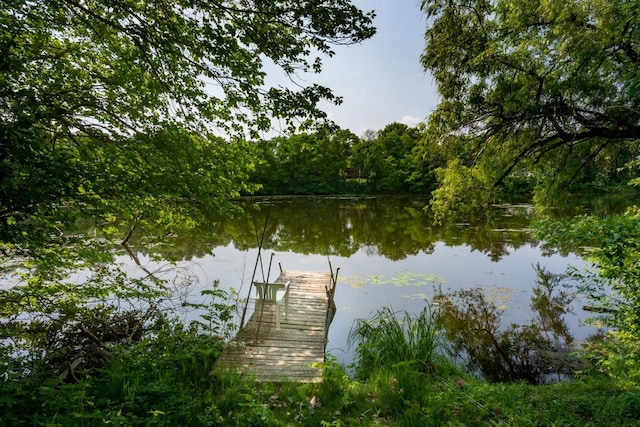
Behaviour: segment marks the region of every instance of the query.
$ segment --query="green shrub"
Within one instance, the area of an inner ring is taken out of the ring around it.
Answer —
[[[611,328],[603,343],[592,356],[596,355],[601,367],[611,374],[636,384],[640,383],[640,364],[637,356],[640,340],[640,262],[640,210],[636,207],[623,214],[604,218],[592,216],[578,217],[569,222],[539,221],[535,227],[537,236],[545,239],[552,245],[563,248],[582,248],[584,257],[590,262],[589,269],[581,270],[572,268],[568,271],[572,277],[580,282],[580,291],[588,300],[591,310],[602,314],[590,321],[596,325],[604,325]]]

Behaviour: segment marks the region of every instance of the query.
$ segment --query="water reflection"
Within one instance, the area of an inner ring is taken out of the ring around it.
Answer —
[[[502,318],[503,311],[479,288],[460,290],[446,294],[442,293],[436,296],[440,307],[439,314],[454,356],[463,362],[470,371],[479,373],[487,379],[493,381],[512,381],[523,380],[532,384],[539,384],[550,380],[570,377],[579,369],[583,368],[582,362],[571,353],[576,350],[573,337],[565,320],[565,315],[572,312],[571,305],[576,297],[573,288],[564,275],[551,273],[537,264],[535,268],[537,277],[530,303],[533,316],[528,323],[505,325]]]
[[[209,255],[213,248],[233,244],[239,251],[258,247],[258,241],[263,241],[263,249],[284,252],[290,251],[300,254],[317,254],[348,257],[362,250],[373,256],[382,256],[391,260],[399,260],[422,253],[432,253],[436,244],[441,242],[448,246],[465,246],[488,255],[492,261],[497,261],[524,245],[538,244],[527,231],[535,213],[531,204],[505,204],[492,206],[481,220],[473,220],[466,223],[453,223],[435,226],[431,211],[425,208],[428,200],[418,197],[290,197],[269,199],[241,200],[237,202],[244,212],[232,218],[224,217],[200,233],[200,238],[165,239],[163,244],[153,246],[153,255],[172,261],[187,260]],[[623,210],[622,202],[610,203],[598,202],[599,198],[590,198],[591,206],[575,200],[568,208],[555,210],[554,215],[562,217],[569,208],[570,213],[592,211],[594,206],[607,212]]]
[[[534,216],[532,205],[518,204],[494,206],[482,221],[435,226],[430,212],[424,209],[426,200],[413,197],[372,197],[362,198],[335,197],[331,198],[293,198],[246,200],[239,202],[245,213],[234,218],[222,218],[201,236],[207,237],[196,241],[186,239],[166,242],[171,246],[154,246],[154,256],[193,265],[203,287],[218,279],[223,287],[236,289],[241,297],[245,297],[257,255],[258,242],[263,241],[262,250],[266,257],[275,252],[274,266],[280,264],[285,270],[328,271],[327,256],[341,272],[336,295],[337,312],[329,333],[328,349],[345,365],[353,360],[346,345],[347,333],[356,319],[369,317],[377,308],[388,306],[396,310],[418,313],[424,306],[424,300],[431,300],[439,285],[455,291],[480,287],[485,294],[500,295],[498,308],[504,311],[500,321],[507,324],[525,322],[530,313],[528,307],[536,276],[530,265],[539,263],[552,272],[563,273],[569,264],[580,266],[580,258],[570,253],[543,252],[540,243],[529,234],[528,228]],[[577,309],[577,316],[567,317],[570,330],[575,333],[581,318],[587,317]],[[259,271],[256,280],[264,280]],[[192,295],[199,295],[197,286]],[[579,339],[587,334],[577,334]]]
[[[286,198],[253,202],[245,200],[239,202],[246,214],[232,218],[222,218],[214,227],[217,237],[209,242],[171,241],[169,245],[154,247],[156,254],[166,259],[183,260],[209,255],[212,247],[225,246],[232,243],[239,251],[257,247],[264,230],[263,249],[284,252],[290,251],[300,254],[318,254],[348,257],[361,250],[373,256],[382,256],[391,260],[399,260],[422,253],[432,253],[437,242],[443,242],[448,246],[469,245],[472,250],[486,253],[495,262],[512,250],[534,242],[527,232],[532,213],[531,205],[504,205],[492,207],[484,220],[465,224],[448,224],[434,227],[432,213],[425,208],[426,200],[413,197],[388,197],[344,198]]]

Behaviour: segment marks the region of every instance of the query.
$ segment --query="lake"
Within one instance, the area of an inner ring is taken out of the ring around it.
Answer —
[[[272,256],[271,281],[276,278],[279,264],[284,270],[329,271],[329,260],[334,269],[340,268],[336,296],[337,311],[329,332],[327,350],[344,366],[353,360],[353,350],[347,347],[347,337],[354,320],[366,317],[382,306],[391,306],[393,310],[417,313],[433,301],[434,292],[480,288],[487,299],[503,311],[504,324],[531,320],[530,300],[537,276],[534,266],[538,265],[552,273],[563,273],[569,265],[581,268],[585,263],[575,254],[559,254],[533,238],[528,230],[535,211],[530,204],[493,205],[483,221],[436,226],[423,198],[409,197],[295,197],[240,202],[247,213],[232,219],[222,219],[215,225],[220,237],[218,242],[184,244],[178,249],[172,248],[171,256],[180,260],[177,265],[184,267],[192,286],[181,290],[182,298],[197,300],[200,290],[210,287],[218,279],[223,289],[235,288],[241,297],[246,297],[257,258],[259,242],[262,242],[262,263],[258,263],[255,281],[266,281],[268,266]],[[596,331],[580,323],[589,315],[581,309],[582,302],[577,300],[572,303],[573,312],[566,316],[565,323],[579,341]],[[603,212],[619,211],[622,206],[599,203],[597,210]],[[591,211],[594,207],[576,203],[568,214]],[[194,312],[182,314],[189,320],[198,316]]]

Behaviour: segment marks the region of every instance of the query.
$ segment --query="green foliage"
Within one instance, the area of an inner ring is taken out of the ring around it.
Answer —
[[[236,326],[234,322],[234,316],[236,305],[232,303],[231,298],[237,298],[237,293],[233,289],[229,292],[219,288],[220,283],[216,280],[213,284],[213,288],[201,291],[201,295],[208,300],[204,303],[185,303],[184,305],[195,309],[201,311],[200,320],[196,320],[192,321],[191,325],[211,335],[226,339],[231,339]]]
[[[323,379],[318,388],[318,397],[323,404],[328,405],[337,406],[341,408],[346,408],[355,403],[352,399],[349,399],[349,390],[351,383],[350,379],[342,368],[337,362],[335,356],[328,354],[322,366],[323,370]]]
[[[73,171],[73,176],[62,176],[58,182],[55,174],[34,175],[22,181],[3,181],[2,199],[9,212],[0,227],[0,240],[5,243],[1,256],[12,263],[23,258],[41,265],[43,270],[73,266],[82,261],[108,261],[115,244],[122,242],[127,250],[130,243],[144,243],[148,249],[152,243],[166,243],[177,236],[212,235],[212,227],[203,228],[203,224],[210,224],[218,214],[233,214],[234,208],[227,199],[248,188],[243,184],[248,170],[246,155],[239,144],[230,144],[219,138],[198,136],[179,128],[172,128],[130,138],[98,143],[85,136],[75,136],[76,141],[58,141],[55,147],[42,148],[42,161],[51,169]],[[66,153],[60,162],[46,153]],[[42,190],[42,194],[30,191],[31,187]]]
[[[581,284],[581,290],[590,301],[593,310],[607,313],[592,321],[614,328],[609,339],[598,351],[605,354],[599,356],[601,362],[615,375],[620,375],[637,382],[640,377],[640,366],[636,357],[640,335],[640,267],[637,261],[640,256],[640,216],[636,207],[622,215],[616,215],[602,219],[591,216],[578,217],[569,222],[540,221],[535,228],[539,236],[546,239],[549,244],[566,245],[583,248],[583,254],[591,264],[591,268],[583,272],[572,268],[571,273]]]
[[[617,379],[619,383],[632,387],[636,387],[640,382],[640,345],[637,340],[633,340],[616,330],[612,330],[605,334],[592,337],[591,338],[583,351],[585,357],[589,359],[595,367],[595,370],[603,371]]]
[[[253,166],[246,149],[235,137],[271,128],[271,119],[283,119],[286,125],[322,119],[326,116],[317,106],[320,101],[340,102],[328,88],[313,83],[297,91],[265,85],[265,63],[273,62],[287,75],[299,72],[320,73],[322,61],[311,54],[332,55],[331,45],[356,43],[373,36],[372,13],[364,13],[346,0],[334,0],[320,4],[314,1],[240,2],[233,0],[212,3],[191,1],[146,3],[90,1],[85,3],[12,0],[4,4],[0,16],[0,229],[3,262],[19,256],[40,257],[48,251],[81,246],[88,238],[82,234],[92,231],[100,238],[128,240],[129,233],[120,234],[123,228],[153,236],[183,235],[211,222],[213,212],[230,212],[229,198],[252,189],[246,185],[246,174]],[[76,227],[79,220],[92,220],[92,230]],[[236,135],[231,143],[213,134]]]
[[[389,307],[382,307],[369,319],[358,319],[353,326],[349,334],[348,341],[350,345],[356,345],[356,375],[360,378],[368,378],[375,371],[382,368],[389,369],[396,366],[401,367],[403,363],[415,364],[415,369],[422,372],[428,372],[433,369],[435,363],[438,359],[442,344],[440,331],[428,308],[424,308],[417,316],[413,317],[406,311],[401,319]]]
[[[255,143],[253,147],[256,158],[260,159],[251,180],[262,187],[261,194],[323,194],[338,193],[343,191],[345,183],[344,173],[348,165],[350,148],[358,138],[347,130],[338,130],[322,129],[312,134],[304,133]]]
[[[306,133],[256,142],[252,147],[257,163],[255,171],[251,175],[251,182],[261,186],[260,194],[325,194],[348,193],[427,193],[434,181],[434,171],[437,166],[418,149],[424,138],[422,129],[398,123],[392,123],[379,132],[371,133],[370,138],[358,138],[349,131],[324,128],[311,134]]]
[[[3,398],[0,403],[1,425],[18,425],[22,423],[48,423],[52,425],[98,425],[110,422],[122,425],[144,425],[148,423],[167,425],[206,425],[207,409],[204,398],[209,400],[214,389],[214,383],[210,375],[211,368],[222,348],[222,342],[196,332],[185,330],[179,325],[168,325],[155,330],[154,334],[131,346],[114,346],[99,369],[91,370],[91,374],[71,383],[63,383],[55,379],[34,382],[31,375],[20,381],[5,382],[2,386]]]
[[[338,425],[362,426],[379,425],[411,426],[418,425],[515,425],[530,426],[558,424],[588,426],[611,425],[634,425],[640,415],[640,395],[635,387],[626,386],[609,377],[587,376],[575,381],[543,386],[534,386],[523,384],[491,384],[438,368],[435,375],[423,373],[418,364],[409,361],[376,370],[365,382],[349,379],[332,358],[325,365],[325,376],[321,384],[280,384],[258,383],[239,376],[211,375],[211,368],[222,348],[222,342],[194,328],[185,328],[174,321],[160,321],[146,337],[134,345],[114,347],[100,368],[74,382],[62,383],[56,379],[41,380],[29,375],[19,381],[0,381],[0,426],[29,425],[180,425],[206,426],[215,425],[299,425],[303,426]]]
[[[449,162],[446,168],[441,168],[437,170],[438,178],[440,185],[433,193],[433,197],[431,201],[431,206],[434,212],[434,221],[441,223],[445,222],[448,217],[459,218],[468,216],[482,207],[487,207],[491,200],[487,195],[486,188],[486,180],[482,179],[477,169],[473,169],[460,164],[459,160],[456,159]]]
[[[601,319],[611,326],[620,328],[622,333],[631,339],[640,340],[640,272],[636,261],[640,253],[640,217],[637,211],[633,210],[623,215],[617,215],[602,219],[591,216],[578,217],[569,222],[542,221],[537,224],[536,231],[540,237],[545,238],[549,244],[569,244],[584,248],[584,253],[592,265],[591,272],[573,272],[574,276],[582,281],[583,290],[598,305],[615,311],[614,315]]]
[[[443,173],[439,182],[444,189],[436,195],[438,208],[448,209],[460,198],[475,204],[478,190],[486,194],[479,199],[496,197],[495,190],[511,178],[526,178],[550,204],[554,195],[565,193],[574,183],[599,181],[613,184],[629,179],[628,170],[622,168],[638,156],[640,92],[630,87],[630,81],[637,81],[639,37],[636,2],[627,0],[607,1],[540,1],[482,0],[474,1],[424,0],[422,6],[427,18],[426,47],[421,60],[424,68],[434,76],[441,99],[436,109],[429,118],[428,132],[430,143],[438,145],[447,161],[460,160],[447,167],[468,170],[470,188],[459,194],[450,173]],[[475,171],[491,180],[475,179]]]
[[[496,385],[467,381],[464,388],[464,397],[456,402],[463,413],[469,411],[469,415],[461,415],[469,420],[471,414],[486,423],[491,420],[496,424],[503,424],[528,426],[549,425],[588,425],[592,426],[603,425],[634,425],[638,410],[623,404],[616,403],[625,395],[634,392],[624,388],[609,380],[596,377],[544,386],[533,386],[524,384]]]
[[[21,347],[13,347],[1,354],[0,362],[7,371],[0,386],[0,425],[10,425],[47,423],[51,425],[99,425],[109,422],[121,425],[207,425],[212,422],[218,422],[219,412],[211,402],[218,385],[212,374],[213,367],[223,348],[222,335],[228,335],[221,322],[215,322],[215,328],[196,321],[187,327],[174,320],[168,320],[156,310],[144,313],[119,311],[114,307],[93,307],[76,316],[73,324],[58,326],[70,320],[64,318],[28,323],[30,333],[41,332],[37,337],[13,334],[10,339],[24,341]],[[202,315],[224,319],[229,310],[229,295],[215,288],[210,294],[212,301],[199,307],[209,309]]]
[[[198,412],[203,410],[202,398],[207,396],[213,386],[211,371],[215,362],[222,350],[222,340],[203,333],[194,328],[185,330],[180,324],[164,324],[155,329],[154,334],[131,348],[119,348],[109,359],[108,363],[98,375],[95,386],[100,388],[101,397],[121,411],[124,416],[144,418],[153,413],[170,416],[175,420],[185,417],[184,423],[190,423],[189,419],[197,419]],[[186,399],[192,400],[193,404],[185,405]]]
[[[0,291],[0,353],[12,367],[6,371],[10,376],[21,377],[25,371],[36,377],[53,375],[73,376],[74,370],[68,367],[78,363],[84,368],[94,368],[102,362],[109,345],[138,341],[148,326],[148,322],[157,316],[160,302],[167,294],[163,281],[151,276],[144,278],[131,278],[118,268],[109,264],[96,264],[82,272],[82,281],[67,272],[63,275],[60,270],[47,274],[29,270],[22,272],[22,283]]]
[[[410,192],[423,193],[430,188],[431,181],[429,181],[425,169],[435,166],[423,163],[422,152],[416,149],[423,140],[424,136],[421,128],[408,126],[397,122],[388,125],[382,130],[370,134],[352,147],[352,166],[358,169],[367,180],[368,191],[375,193],[395,193]]]

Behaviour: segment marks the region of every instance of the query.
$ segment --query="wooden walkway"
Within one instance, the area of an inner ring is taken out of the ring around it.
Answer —
[[[324,360],[328,325],[333,317],[335,307],[328,297],[326,289],[331,289],[331,273],[283,271],[275,283],[285,283],[290,280],[288,311],[287,317],[281,312],[281,328],[277,331],[275,321],[275,303],[255,299],[252,315],[233,340],[226,347],[215,367],[216,372],[231,371],[246,377],[265,382],[321,382],[323,370],[319,366]]]

